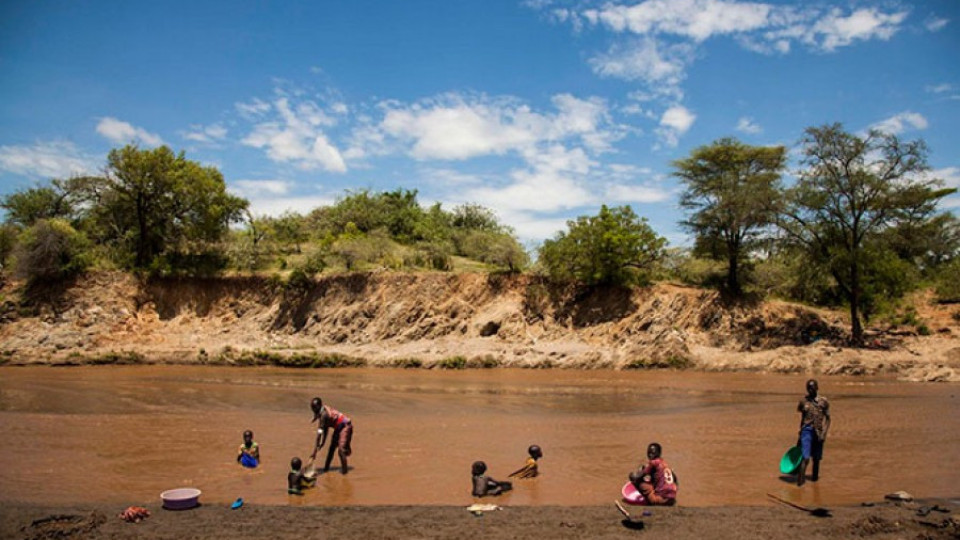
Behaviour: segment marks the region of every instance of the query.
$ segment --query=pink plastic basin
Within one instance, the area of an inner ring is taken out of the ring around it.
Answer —
[[[163,507],[170,510],[179,510],[193,508],[199,504],[198,500],[201,493],[200,489],[190,488],[180,488],[178,489],[168,490],[161,493],[161,498],[163,502]]]
[[[646,501],[644,497],[631,482],[627,482],[623,487],[621,492],[623,500],[628,504],[637,505],[645,505]]]

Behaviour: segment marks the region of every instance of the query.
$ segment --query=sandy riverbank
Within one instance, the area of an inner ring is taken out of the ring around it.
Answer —
[[[0,538],[45,539],[49,538],[236,539],[365,538],[513,538],[518,539],[565,538],[700,538],[723,539],[760,538],[796,539],[839,538],[901,538],[935,539],[960,537],[960,519],[957,502],[940,500],[899,504],[881,502],[870,506],[832,508],[832,517],[818,518],[801,511],[781,506],[693,508],[652,508],[651,515],[643,518],[635,507],[632,513],[645,524],[642,530],[628,528],[613,505],[598,507],[508,507],[476,517],[461,507],[331,507],[247,506],[235,511],[223,505],[205,505],[192,510],[175,512],[163,510],[157,505],[147,505],[153,515],[141,523],[125,523],[116,516],[123,509],[113,505],[84,505],[57,507],[5,504],[0,507]],[[921,517],[916,510],[936,503],[952,512],[933,511]]]

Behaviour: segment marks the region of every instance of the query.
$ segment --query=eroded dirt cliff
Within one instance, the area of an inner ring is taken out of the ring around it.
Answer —
[[[497,366],[603,368],[682,368],[840,374],[895,373],[914,380],[960,380],[960,347],[957,321],[930,306],[934,336],[923,337],[889,331],[873,336],[871,349],[846,348],[843,314],[783,302],[729,303],[714,291],[664,284],[633,290],[613,288],[579,290],[554,287],[535,277],[508,275],[374,272],[331,276],[294,285],[263,277],[141,280],[123,273],[96,273],[57,287],[24,292],[15,282],[3,285],[0,309],[0,363],[172,362],[259,363],[304,366],[368,364],[431,367]]]

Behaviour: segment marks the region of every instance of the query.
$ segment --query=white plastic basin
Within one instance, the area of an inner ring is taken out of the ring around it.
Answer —
[[[172,510],[177,510],[193,508],[199,504],[198,500],[201,493],[200,489],[190,488],[180,488],[178,489],[168,490],[161,493],[161,498],[163,502],[163,507]]]

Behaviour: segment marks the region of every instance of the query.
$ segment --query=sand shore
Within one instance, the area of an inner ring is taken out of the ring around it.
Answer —
[[[960,500],[901,503],[878,502],[871,506],[832,508],[832,517],[818,518],[801,511],[781,506],[685,508],[651,508],[651,516],[642,517],[639,509],[632,508],[635,518],[644,521],[642,530],[627,527],[613,505],[594,507],[509,507],[475,516],[461,507],[414,506],[338,507],[247,506],[233,511],[225,505],[206,505],[187,511],[167,511],[156,505],[146,505],[153,515],[140,523],[128,523],[117,518],[122,507],[105,504],[52,507],[10,503],[0,504],[0,538],[44,539],[49,538],[120,538],[169,539],[198,538],[222,539],[379,538],[469,538],[474,537],[527,539],[554,538],[700,538],[723,539],[760,538],[796,539],[837,538],[912,538],[935,539],[960,537]],[[950,512],[934,510],[922,517],[917,510],[935,505]]]

